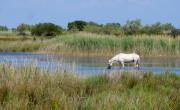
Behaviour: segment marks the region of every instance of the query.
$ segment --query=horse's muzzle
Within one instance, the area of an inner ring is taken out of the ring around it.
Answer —
[[[107,69],[111,69],[111,67],[112,66],[108,65]]]

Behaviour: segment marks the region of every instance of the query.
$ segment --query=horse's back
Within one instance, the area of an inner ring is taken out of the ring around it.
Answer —
[[[134,53],[126,54],[128,53],[120,53],[118,54],[111,59],[110,58],[110,62],[112,60],[139,60],[140,58],[138,54]]]
[[[138,54],[134,53],[128,53],[130,54],[124,53],[120,53],[117,55],[119,58],[132,59],[130,58],[135,59],[140,59],[140,56]]]
[[[120,53],[117,55],[122,56],[138,56],[138,57],[140,56],[136,53]]]

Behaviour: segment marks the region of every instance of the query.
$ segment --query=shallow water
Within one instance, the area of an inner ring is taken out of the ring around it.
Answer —
[[[124,71],[138,71],[134,68],[133,68],[131,64],[127,64],[125,68],[123,69],[119,69],[121,68],[117,65],[113,66],[111,70],[107,70],[107,61],[111,58],[105,57],[79,57],[71,56],[53,55],[41,54],[23,53],[3,52],[4,53],[0,53],[0,64],[4,63],[5,62],[9,62],[14,65],[16,66],[27,65],[34,65],[41,68],[49,68],[50,70],[54,70],[59,69],[64,71],[66,70],[67,71],[74,72],[80,74],[94,74],[107,72]],[[140,71],[145,71],[143,72],[151,71],[156,73],[160,73],[168,71],[180,74],[180,59],[176,58],[141,58],[141,64]]]

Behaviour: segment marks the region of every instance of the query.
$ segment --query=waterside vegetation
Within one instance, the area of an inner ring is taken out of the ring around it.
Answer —
[[[85,110],[103,109],[107,110],[112,109],[143,109],[172,110],[178,110],[180,106],[179,104],[180,100],[180,77],[179,75],[167,72],[160,74],[154,74],[150,72],[149,73],[131,72],[114,73],[106,74],[100,74],[93,76],[80,76],[76,74],[64,72],[60,71],[52,72],[46,70],[42,70],[34,66],[29,66],[15,67],[10,64],[0,64],[0,109],[15,110],[26,110],[30,109],[37,110],[49,110],[51,109],[56,110],[60,109],[65,110],[82,110],[87,109]]]
[[[73,21],[68,23],[67,29],[62,28],[62,27],[52,23],[40,23],[33,25],[23,23],[19,25],[15,28],[10,29],[5,26],[0,26],[0,52],[30,52],[47,53],[51,53],[71,55],[88,55],[111,56],[118,53],[122,52],[129,53],[135,52],[143,56],[149,56],[153,57],[164,56],[171,56],[180,57],[180,31],[170,23],[165,23],[163,24],[159,22],[149,25],[142,25],[140,18],[135,20],[128,20],[123,26],[119,23],[112,23],[100,24],[93,22],[91,22],[80,20]]]
[[[142,56],[149,56],[153,57],[164,56],[169,56],[180,57],[180,39],[179,37],[175,39],[171,37],[167,36],[157,35],[147,36],[149,35],[119,36],[119,37],[111,35],[101,35],[89,33],[79,32],[77,33],[71,33],[63,35],[57,36],[56,37],[51,39],[40,37],[41,38],[25,37],[21,36],[5,37],[1,36],[0,39],[0,51],[3,52],[28,52],[47,53],[51,54],[56,53],[56,54],[75,55],[87,55],[102,56],[100,55],[107,56],[111,56],[118,53],[123,52],[127,53],[134,52],[138,53]]]
[[[178,38],[174,39],[170,37],[166,36],[157,36],[159,35],[153,36],[148,36],[144,35],[140,36],[123,36],[119,37],[106,35],[101,35],[85,33],[80,33],[74,34],[75,33],[61,36],[55,38],[55,42],[48,46],[45,51],[54,51],[55,53],[62,52],[62,53],[75,54],[81,53],[87,55],[101,55],[110,56],[121,52],[125,52],[127,53],[131,52],[135,52],[141,55],[146,56],[179,56],[180,54],[180,39]]]

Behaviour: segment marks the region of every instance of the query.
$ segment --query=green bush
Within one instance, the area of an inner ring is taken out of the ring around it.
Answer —
[[[171,31],[171,35],[174,39],[175,38],[179,35],[180,35],[180,30],[178,29],[174,29]]]
[[[54,36],[59,35],[63,33],[63,28],[59,26],[52,23],[38,23],[40,24],[36,24],[36,25],[32,27],[31,32],[32,35],[37,36]]]
[[[75,21],[68,23],[68,30],[74,30],[83,31],[85,26],[87,25],[87,22],[79,20],[80,21]]]
[[[140,29],[142,25],[141,24],[141,20],[139,19],[135,19],[137,20],[128,20],[124,26],[123,25],[123,30],[126,35],[130,35],[137,34],[138,30]]]
[[[107,23],[107,24],[103,26],[103,33],[106,34],[110,35],[114,35],[118,36],[122,34],[121,25],[118,23]]]
[[[20,35],[28,35],[29,32],[30,34],[31,26],[29,24],[25,24],[24,23],[20,24],[19,26],[17,26],[16,30],[19,34]]]
[[[98,24],[93,22],[89,22],[84,28],[84,31],[92,33],[101,34],[103,34],[103,25]]]

